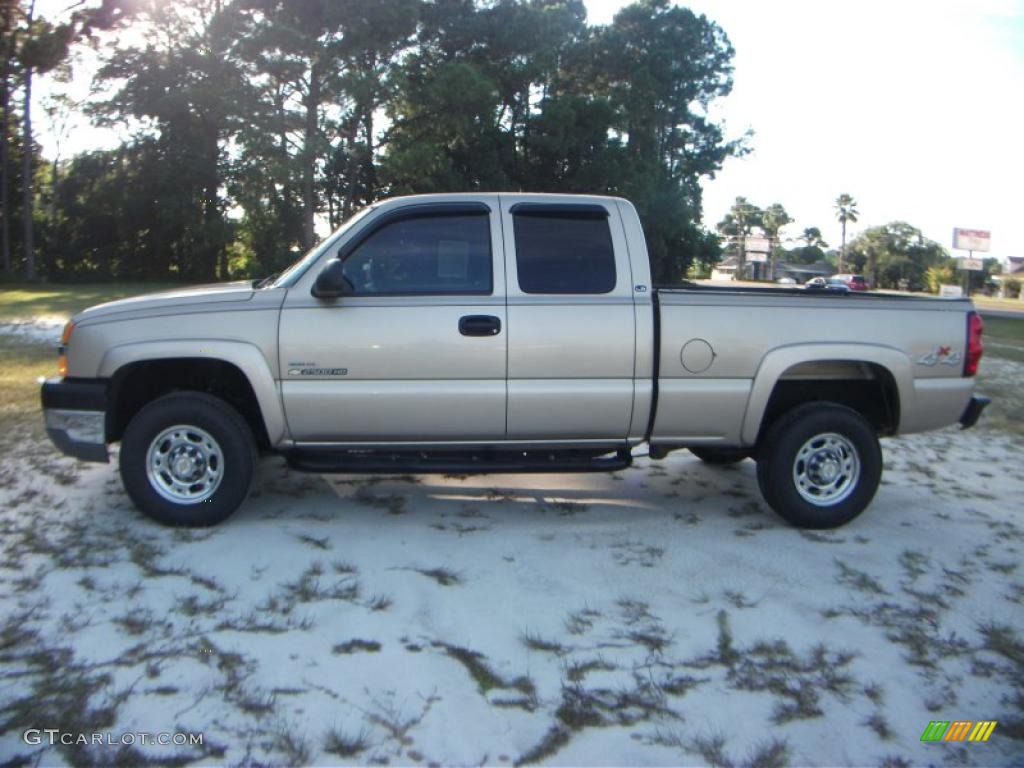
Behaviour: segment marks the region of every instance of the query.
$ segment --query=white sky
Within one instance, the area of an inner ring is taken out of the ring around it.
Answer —
[[[762,206],[780,201],[796,221],[783,232],[794,237],[806,226],[819,226],[830,244],[838,246],[840,237],[831,202],[844,191],[857,199],[861,221],[847,232],[900,219],[919,227],[930,237],[950,248],[953,226],[992,230],[992,256],[1024,255],[1024,198],[1019,185],[1024,176],[1024,8],[1024,0],[860,0],[854,4],[828,0],[692,0],[685,5],[721,24],[735,46],[735,88],[718,109],[730,138],[753,128],[752,153],[743,159],[730,159],[715,179],[705,181],[705,223],[712,228],[739,194]],[[117,137],[78,124],[64,142],[63,153],[115,144]],[[607,23],[626,0],[585,0],[592,23]],[[54,132],[41,118],[39,136],[49,156],[53,154]],[[39,9],[50,17],[70,0],[39,0]],[[73,88],[80,99],[88,90],[87,65]]]
[[[846,191],[859,202],[860,222],[847,233],[902,218],[949,249],[954,226],[992,230],[992,256],[1024,255],[1024,140],[1024,0],[861,0],[841,3],[836,0],[694,0],[683,4],[721,24],[736,49],[733,93],[721,105],[729,137],[753,128],[752,155],[727,161],[717,178],[705,183],[705,222],[713,227],[739,194],[762,206],[780,201],[796,220],[784,233],[796,236],[805,226],[819,226],[829,243],[838,247],[840,236],[831,201]],[[585,0],[591,22],[607,22],[625,2],[619,0]]]

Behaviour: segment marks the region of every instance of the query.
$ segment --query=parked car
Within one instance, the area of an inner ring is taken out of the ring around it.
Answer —
[[[382,201],[359,213],[277,278],[182,289],[98,305],[74,316],[63,331],[57,377],[41,385],[47,432],[60,451],[86,460],[108,461],[108,444],[120,441],[120,473],[129,498],[145,513],[167,525],[212,525],[229,517],[250,494],[260,452],[282,454],[294,469],[322,472],[407,472],[616,471],[631,465],[634,448],[645,441],[653,461],[684,447],[711,465],[756,458],[758,484],[768,504],[793,525],[823,529],[847,523],[866,508],[879,486],[883,463],[878,437],[934,429],[956,422],[972,427],[988,401],[973,395],[983,326],[970,301],[866,294],[856,296],[724,286],[654,289],[640,220],[632,204],[616,197],[509,194],[426,195]]]
[[[868,283],[862,275],[852,274],[836,274],[833,279],[841,280],[851,291],[869,291]]]
[[[777,278],[776,282],[777,284],[790,285],[794,285],[798,282],[794,278],[790,277],[784,277]]]
[[[845,294],[850,292],[850,288],[845,281],[833,276],[828,278],[822,277],[816,277],[809,280],[805,283],[805,290],[827,292]]]

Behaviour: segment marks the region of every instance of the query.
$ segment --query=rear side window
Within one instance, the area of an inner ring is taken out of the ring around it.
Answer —
[[[616,282],[614,255],[607,215],[600,206],[580,206],[575,212],[570,205],[549,208],[527,206],[515,206],[513,214],[518,281],[523,292],[541,294],[599,294],[612,292]]]
[[[478,214],[428,214],[405,217],[385,224],[368,236],[344,261],[344,274],[355,288],[355,295],[475,294],[490,294],[492,290],[492,267],[489,216],[483,211]]]

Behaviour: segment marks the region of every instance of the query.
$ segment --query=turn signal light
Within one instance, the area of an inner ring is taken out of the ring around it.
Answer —
[[[75,328],[75,324],[69,320],[64,326],[61,338],[61,345],[66,346],[70,341],[73,332]]]
[[[970,377],[976,375],[983,352],[983,344],[982,337],[984,324],[980,315],[973,311],[968,313],[967,324],[967,351],[964,364],[964,377]]]
[[[59,349],[58,366],[58,375],[64,378],[67,374],[68,368],[68,364],[66,351],[75,327],[74,323],[69,321],[64,327],[61,338],[61,345]]]

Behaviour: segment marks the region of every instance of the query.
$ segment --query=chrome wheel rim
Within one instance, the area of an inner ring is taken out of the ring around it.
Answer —
[[[803,499],[813,505],[823,507],[838,504],[850,496],[856,488],[861,469],[860,457],[853,443],[843,436],[835,433],[824,433],[815,436],[806,441],[797,452],[793,465],[793,481],[798,492]]]
[[[150,444],[146,457],[147,476],[152,487],[162,498],[177,504],[191,504],[206,501],[215,493],[223,478],[223,453],[217,441],[206,431],[191,425],[176,425],[163,430]]]

